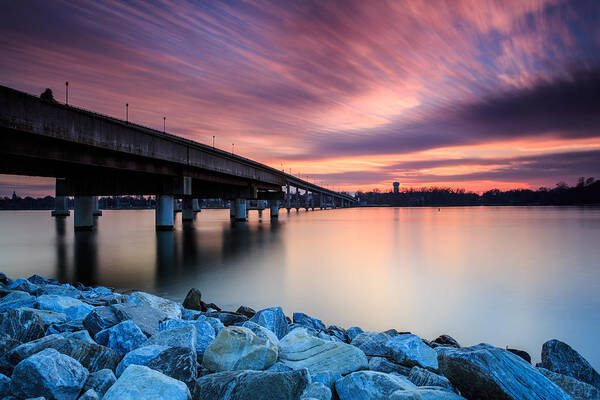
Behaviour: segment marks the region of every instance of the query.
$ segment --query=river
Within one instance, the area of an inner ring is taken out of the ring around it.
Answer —
[[[136,288],[181,301],[191,286],[201,289],[204,300],[235,310],[241,303],[256,309],[280,304],[288,316],[298,310],[322,319],[325,323],[379,331],[394,328],[430,339],[447,332],[465,346],[485,342],[501,347],[509,346],[526,350],[538,361],[542,343],[553,337],[567,342],[600,370],[600,349],[597,340],[600,324],[600,208],[516,207],[466,207],[452,208],[362,208],[288,213],[282,210],[278,221],[270,222],[268,209],[262,216],[251,210],[248,223],[230,223],[228,210],[203,210],[192,223],[182,224],[178,213],[174,232],[154,232],[154,210],[105,210],[94,232],[73,232],[73,218],[51,219],[49,211],[0,211],[0,269],[13,279],[37,274],[66,281],[78,281],[122,288]]]

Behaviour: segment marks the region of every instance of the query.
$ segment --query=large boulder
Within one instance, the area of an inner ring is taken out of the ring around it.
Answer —
[[[361,371],[354,372],[336,381],[335,385],[337,394],[341,400],[388,400],[392,393],[399,390],[413,389],[417,387],[405,377],[393,374],[389,374],[372,371]]]
[[[554,339],[543,343],[541,357],[541,367],[554,372],[572,377],[582,382],[588,383],[600,389],[600,375],[589,363],[589,362],[567,344],[558,340]]]
[[[220,319],[203,315],[198,315],[191,319],[193,319],[200,322],[206,322],[210,325],[211,325],[215,333],[215,335],[219,333],[221,329],[223,329],[225,326],[221,321]]]
[[[0,314],[0,335],[6,335],[15,340],[22,342],[27,342],[38,339],[44,336],[45,328],[42,320],[35,312],[29,311],[26,309],[10,309],[1,313]]]
[[[237,314],[241,314],[247,317],[248,318],[252,318],[256,313],[257,312],[253,309],[247,306],[241,305],[236,311]]]
[[[161,353],[170,348],[170,347],[158,345],[145,345],[130,352],[125,355],[116,368],[115,375],[116,373],[116,377],[120,377],[121,375],[129,365],[140,365],[147,366],[149,362],[156,358]]]
[[[91,372],[99,371],[106,368],[114,370],[121,359],[120,355],[113,350],[107,347],[98,344],[85,342],[80,340],[70,338],[66,338],[58,334],[54,334],[21,345],[16,347],[7,353],[7,357],[14,365],[36,353],[49,348],[55,349],[59,352],[75,359]]]
[[[300,400],[331,400],[332,396],[332,392],[330,388],[324,384],[320,382],[312,382],[309,386],[301,396]]]
[[[192,398],[189,389],[184,383],[144,366],[136,365],[130,365],[123,373],[116,382],[104,395],[103,400],[136,400],[140,399],[149,400],[160,400],[164,399],[175,400],[187,400]]]
[[[272,331],[277,337],[279,339],[283,338],[287,334],[288,330],[288,326],[285,315],[283,312],[281,307],[273,307],[258,311],[250,320]]]
[[[52,311],[46,310],[42,310],[26,307],[25,307],[15,309],[21,312],[30,312],[35,314],[40,317],[46,330],[48,326],[54,324],[59,324],[67,322],[67,316],[63,313]]]
[[[88,389],[90,390],[85,391],[82,396],[80,396],[78,400],[100,400],[100,396],[92,389]]]
[[[121,320],[116,311],[114,307],[108,306],[100,306],[102,307],[97,307],[86,316],[83,320],[83,325],[88,331],[93,338],[96,334],[101,331],[111,327],[121,322]]]
[[[202,364],[206,368],[212,371],[243,370],[263,370],[268,368],[277,361],[278,353],[278,348],[269,340],[258,336],[247,328],[241,327],[231,326],[223,329],[205,351]]]
[[[0,374],[0,398],[3,398],[9,394],[10,394],[10,389],[11,379],[8,377],[2,374]]]
[[[346,330],[347,335],[350,342],[359,334],[365,332],[359,327],[350,327],[350,328]]]
[[[216,336],[214,329],[209,322],[207,322],[206,317],[202,320],[192,320],[170,319],[159,323],[159,331],[164,331],[183,327],[184,326],[192,326],[196,331],[196,351],[198,356],[201,360],[206,349],[214,340]]]
[[[0,299],[0,311],[4,311],[21,307],[32,307],[36,301],[36,297],[31,295],[26,292],[22,291],[12,291]]]
[[[35,295],[39,287],[38,285],[32,283],[26,279],[22,278],[19,278],[7,286],[8,289],[13,290],[19,291],[26,292],[30,294]]]
[[[65,332],[61,334],[62,336],[66,338],[70,338],[80,340],[89,343],[94,344],[97,342],[93,339],[92,339],[87,330],[78,330],[80,331],[70,332]]]
[[[359,349],[349,344],[338,342],[328,341],[312,336],[303,328],[299,328],[294,330],[284,337],[280,342],[279,356],[281,361],[288,366],[294,369],[308,368],[312,376],[322,372],[331,371],[345,374],[367,368],[367,359],[364,353]]]
[[[392,337],[385,333],[369,332],[363,332],[358,334],[352,339],[351,344],[360,349],[368,356],[390,357],[390,352],[388,344]]]
[[[206,375],[197,379],[194,392],[194,400],[285,400],[298,399],[310,383],[310,374],[305,370],[284,372],[260,371],[227,371]]]
[[[124,355],[130,351],[141,346],[147,339],[147,338],[138,326],[131,320],[127,320],[101,331],[96,334],[95,338],[97,343],[115,350],[119,355]]]
[[[27,398],[43,396],[49,399],[64,400],[76,400],[88,376],[88,371],[84,368],[75,359],[60,353],[53,349],[46,349],[20,362],[15,368],[13,372],[11,385],[13,394],[19,397]]]
[[[459,343],[452,337],[450,335],[444,334],[439,336],[431,342],[437,345],[447,347],[452,347],[459,348],[461,347]]]
[[[112,370],[107,369],[103,369],[95,372],[90,373],[83,387],[82,392],[86,392],[89,390],[93,390],[99,395],[100,399],[112,385],[116,382],[116,378]]]
[[[437,388],[416,388],[418,389],[403,390],[397,391],[392,394],[389,398],[389,400],[466,400],[465,398],[457,394],[443,389]]]
[[[171,347],[162,352],[148,363],[147,366],[152,369],[160,372],[168,376],[183,382],[192,390],[197,376],[197,370],[198,368],[196,352],[189,348],[181,347]]]
[[[545,377],[532,366],[519,357],[503,349],[486,344],[480,344],[472,347],[462,348],[442,347],[438,355],[439,369],[462,394],[468,398],[537,400],[541,399],[550,400],[566,400],[571,399],[560,388]]]
[[[293,322],[300,325],[317,330],[318,331],[322,331],[326,330],[325,324],[320,320],[316,318],[311,317],[304,313],[298,312],[293,312]]]
[[[161,311],[166,314],[168,318],[176,319],[180,319],[182,315],[181,306],[177,303],[171,300],[159,297],[148,293],[142,292],[132,292],[128,298],[127,303],[131,304],[140,305],[146,305]]]
[[[264,339],[271,341],[275,347],[279,347],[279,340],[272,331],[259,325],[255,323],[250,321],[245,321],[241,326],[249,329],[253,332],[258,336]]]
[[[81,292],[75,288],[70,286],[54,285],[44,285],[37,289],[36,294],[37,296],[48,295],[54,295],[65,296],[69,297],[78,298],[81,296]]]
[[[94,309],[94,307],[79,300],[71,297],[56,295],[43,295],[38,297],[35,305],[37,309],[53,311],[65,314],[69,320],[82,319]]]
[[[185,298],[182,305],[186,309],[201,311],[206,311],[206,309],[203,305],[201,291],[195,288],[190,289]]]
[[[168,315],[157,309],[146,305],[124,304],[116,304],[114,305],[97,307],[85,317],[83,324],[93,338],[100,331],[111,327],[123,321],[132,320],[142,331],[147,336],[152,336],[158,332],[159,322],[166,319]]]
[[[436,374],[428,370],[421,368],[415,365],[409,372],[408,379],[417,386],[425,386],[438,387],[446,389],[453,391],[454,389],[451,383],[445,376]]]
[[[232,312],[224,311],[215,311],[213,312],[208,312],[204,313],[205,316],[218,319],[226,326],[230,326],[235,324],[242,323],[249,319],[244,315]]]
[[[359,334],[352,340],[351,344],[361,349],[366,355],[373,356],[386,357],[399,364],[411,367],[415,365],[428,368],[437,369],[437,355],[435,351],[424,343],[418,336],[411,334],[399,334],[390,335],[386,333],[365,332]]]
[[[561,374],[542,368],[538,368],[539,371],[558,386],[575,400],[600,400],[600,390],[590,384],[579,381],[572,377]]]
[[[402,375],[408,376],[411,370],[410,368],[402,365],[397,364],[383,357],[369,357],[368,368],[370,370],[387,373],[396,373]]]
[[[177,328],[159,332],[154,335],[143,344],[146,346],[153,345],[157,345],[169,347],[186,347],[196,351],[197,334],[196,330],[193,326],[188,325]]]

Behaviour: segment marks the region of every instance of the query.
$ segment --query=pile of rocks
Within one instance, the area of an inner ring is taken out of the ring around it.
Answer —
[[[294,313],[290,320],[279,306],[256,312],[248,307],[240,307],[236,312],[224,311],[214,304],[203,303],[200,291],[192,289],[182,304],[142,292],[121,294],[104,287],[73,286],[37,276],[12,281],[0,273],[0,399],[106,399],[284,400],[291,399],[313,400],[446,399],[600,399],[600,376],[583,357],[565,343],[553,339],[542,346],[542,364],[532,367],[525,352],[483,344],[463,348],[450,336],[444,335],[430,342],[408,332],[365,332],[356,326],[346,330],[301,313]]]

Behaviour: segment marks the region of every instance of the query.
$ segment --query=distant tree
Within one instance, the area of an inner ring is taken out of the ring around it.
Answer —
[[[594,177],[592,177],[588,178],[585,182],[585,186],[590,186],[594,184],[596,180],[595,179]]]
[[[46,88],[44,92],[40,95],[40,98],[44,101],[54,103],[57,101],[54,99],[52,90],[48,88]]]

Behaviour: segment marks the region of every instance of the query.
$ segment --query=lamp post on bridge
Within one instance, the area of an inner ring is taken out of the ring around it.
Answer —
[[[126,121],[128,124],[128,106],[129,106],[127,102],[126,104]]]
[[[212,146],[214,150],[215,147],[215,135],[213,135],[212,138]]]
[[[68,105],[68,85],[69,85],[68,81],[65,82],[66,92],[66,105]]]
[[[163,119],[163,133],[166,133],[166,116],[164,116]]]

